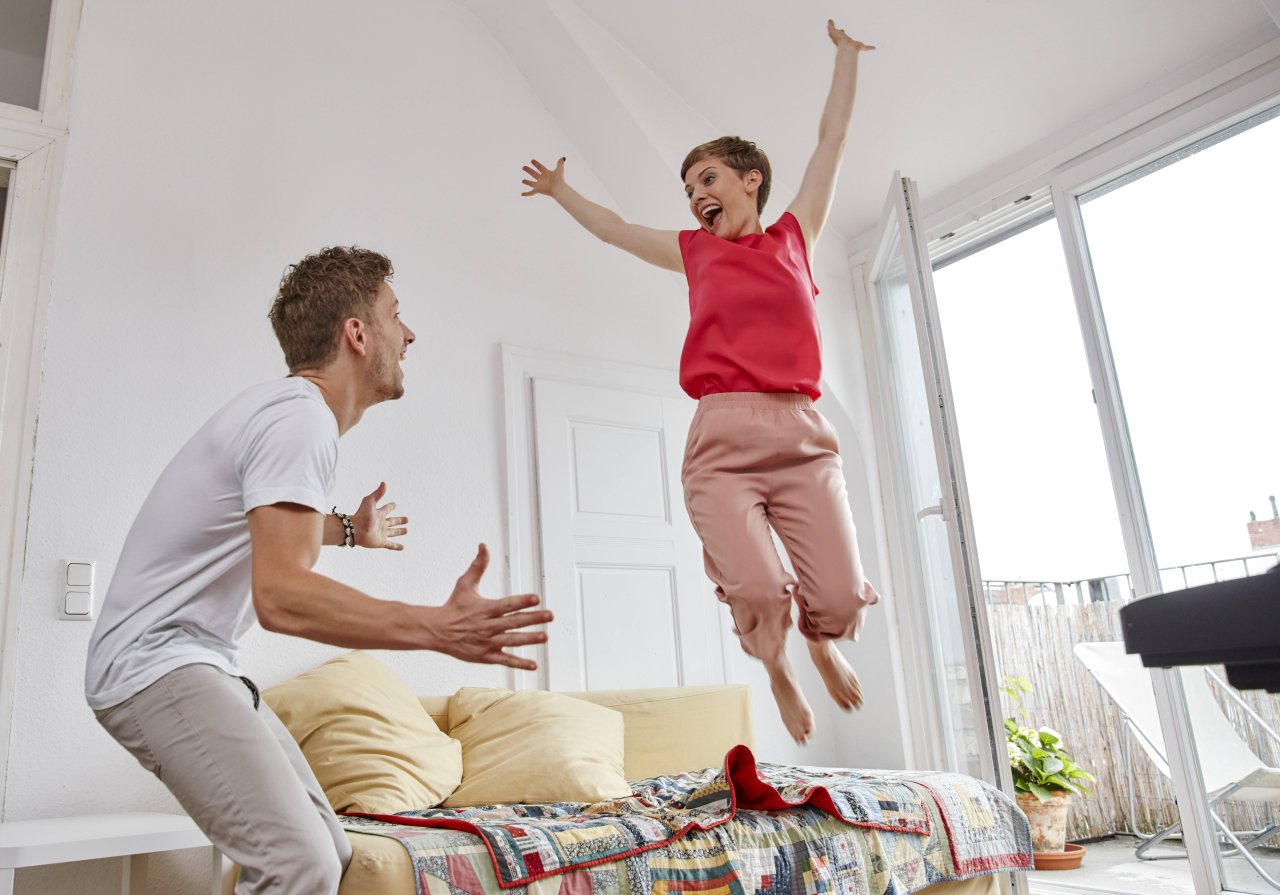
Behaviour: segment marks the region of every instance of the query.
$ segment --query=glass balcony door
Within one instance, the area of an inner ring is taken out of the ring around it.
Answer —
[[[935,242],[933,263],[915,222],[914,185],[895,177],[871,278],[875,339],[888,432],[881,446],[894,536],[903,624],[933,661],[915,685],[917,748],[923,762],[1009,783],[1001,720],[1011,709],[992,696],[1004,674],[1026,673],[1015,650],[993,634],[1010,607],[1074,618],[1057,650],[1038,657],[1043,675],[1085,679],[1096,697],[1120,699],[1080,732],[1102,740],[1078,755],[1111,791],[1093,804],[1112,812],[1116,832],[1171,833],[1136,850],[1109,878],[1080,881],[1078,890],[1155,893],[1280,892],[1280,792],[1258,784],[1280,779],[1280,700],[1227,687],[1220,669],[1144,672],[1108,667],[1106,648],[1081,653],[1076,644],[1118,639],[1114,610],[1136,596],[1265,571],[1280,558],[1280,427],[1273,409],[1280,300],[1274,273],[1274,197],[1280,194],[1280,115],[1263,114],[1117,178],[1060,171],[1020,216],[960,250]],[[1069,715],[1085,697],[1077,685],[1037,704]],[[1065,874],[1033,881],[1033,891],[1074,891]],[[1228,745],[1235,777],[1227,781],[1221,754]]]
[[[895,174],[886,205],[877,260],[872,273],[876,327],[887,345],[883,360],[890,380],[884,407],[894,420],[886,460],[894,466],[896,542],[905,553],[894,566],[911,570],[905,583],[912,593],[898,605],[901,618],[930,649],[930,673],[917,679],[917,759],[922,763],[984,778],[1012,790],[989,640],[982,632],[986,625],[979,572],[970,529],[968,499],[964,489],[963,464],[949,417],[951,404],[944,353],[936,336],[938,325],[925,246],[915,223],[916,196],[914,183]]]
[[[1003,715],[1021,728],[1050,728],[1078,764],[1096,778],[1070,800],[1066,841],[1087,843],[1080,868],[1033,872],[1032,891],[1084,887],[1131,895],[1180,895],[1151,887],[1172,873],[1190,886],[1188,867],[1158,867],[1156,880],[1135,853],[1134,830],[1158,829],[1179,820],[1165,766],[1152,769],[1113,700],[1092,673],[1093,649],[1110,658],[1120,634],[1119,610],[1134,594],[1072,288],[1048,191],[1027,198],[1005,224],[943,240],[933,262],[940,331],[946,346],[956,432],[963,450],[991,644],[997,676],[1024,682],[1003,699]],[[1157,732],[1153,749],[1164,755],[1165,745]]]
[[[1280,560],[1280,419],[1274,411],[1280,340],[1280,289],[1276,287],[1274,198],[1280,195],[1280,106],[1235,125],[1081,194],[1076,202],[1099,318],[1103,323],[1149,541],[1152,590],[1171,591],[1206,583],[1261,574]],[[1280,699],[1259,691],[1239,692],[1227,684],[1221,668],[1186,668],[1180,672],[1190,723],[1185,745],[1199,767],[1188,799],[1205,822],[1209,884],[1240,892],[1280,893],[1280,840],[1275,822],[1280,796]],[[1277,780],[1276,786],[1252,787],[1257,780]]]

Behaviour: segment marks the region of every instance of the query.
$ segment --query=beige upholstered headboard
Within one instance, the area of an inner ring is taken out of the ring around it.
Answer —
[[[721,765],[727,750],[738,744],[754,746],[750,691],[746,685],[707,686],[584,692],[565,694],[619,711],[625,718],[625,775],[631,780]],[[448,731],[448,696],[424,696],[420,701],[442,730]]]

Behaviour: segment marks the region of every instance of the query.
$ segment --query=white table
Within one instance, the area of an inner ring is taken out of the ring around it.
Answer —
[[[147,854],[158,852],[200,847],[213,848],[213,895],[221,892],[222,857],[188,816],[146,812],[128,812],[0,823],[0,895],[12,895],[15,869],[70,862],[117,857],[124,858],[122,892],[138,895],[145,890]]]

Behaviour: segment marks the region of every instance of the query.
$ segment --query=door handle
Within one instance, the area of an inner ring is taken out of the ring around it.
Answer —
[[[917,512],[916,517],[918,521],[923,521],[928,516],[934,515],[942,517],[945,522],[946,515],[943,503],[940,499],[938,504],[921,509]]]

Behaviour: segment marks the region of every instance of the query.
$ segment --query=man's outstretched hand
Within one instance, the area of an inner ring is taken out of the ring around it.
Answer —
[[[365,548],[380,548],[399,551],[404,549],[403,545],[392,539],[404,536],[408,531],[408,517],[389,515],[397,507],[393,501],[378,507],[378,501],[384,497],[387,491],[387,485],[382,481],[375,490],[363,498],[355,513],[350,517],[354,528],[356,545]]]
[[[524,594],[492,599],[481,596],[478,586],[490,560],[486,545],[480,543],[476,558],[460,577],[446,603],[438,609],[435,630],[438,640],[437,650],[464,661],[502,665],[525,670],[536,670],[536,663],[507,651],[511,648],[547,642],[546,632],[526,630],[532,626],[547,624],[554,618],[548,610],[531,610],[541,602],[537,594]]]

